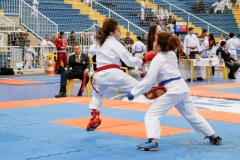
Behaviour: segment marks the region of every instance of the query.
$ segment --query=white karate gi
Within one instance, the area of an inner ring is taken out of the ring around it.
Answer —
[[[31,12],[31,16],[33,16],[37,17],[38,15],[38,6],[39,4],[38,0],[33,0],[33,12]]]
[[[145,116],[145,125],[148,138],[153,138],[160,139],[160,118],[168,112],[171,108],[175,106],[182,115],[201,136],[202,138],[213,135],[214,131],[208,123],[202,116],[197,113],[195,106],[190,97],[189,93],[189,89],[184,80],[182,79],[172,81],[164,86],[167,88],[167,92],[163,95],[154,100],[150,107]],[[163,52],[158,53],[152,61],[149,69],[148,73],[144,79],[138,83],[138,85],[134,87],[131,91],[134,97],[136,97],[145,93],[151,89],[154,83],[158,84],[163,81],[168,80],[172,78],[181,77],[180,72],[178,68],[178,61],[175,53],[171,51],[172,52]]]
[[[165,11],[163,9],[162,14],[162,19],[168,19],[169,13],[168,15],[168,10],[166,8]]]
[[[139,58],[142,59],[142,53],[143,51],[145,55],[146,51],[146,46],[140,41],[138,41],[134,43],[132,47],[132,54],[136,55],[134,56]]]
[[[231,39],[228,39],[226,45],[226,49],[230,54],[230,56],[236,60],[237,60],[237,55],[238,43],[237,39],[233,38],[229,38]]]
[[[89,52],[92,55],[96,54],[97,68],[107,65],[111,64],[115,64],[121,66],[120,58],[127,66],[132,67],[134,67],[142,64],[142,60],[136,57],[133,57],[131,53],[118,41],[112,36],[108,36],[106,40],[102,46],[101,47],[95,44],[95,43],[90,47]],[[99,93],[96,93],[94,90],[93,93],[92,99],[89,105],[89,108],[94,109],[100,110],[102,106],[102,101],[104,97],[104,93],[107,88],[110,87],[119,88],[123,88],[129,91],[132,88],[138,83],[138,81],[132,77],[121,70],[114,68],[113,68],[101,71],[94,74],[94,78],[97,83],[96,88]]]
[[[142,7],[141,9],[141,20],[144,21],[145,19],[145,11]]]
[[[209,47],[209,43],[208,38],[206,35],[204,41],[200,41],[202,40],[198,41],[200,42],[200,46],[202,51],[201,56],[205,58],[206,56],[207,58],[208,52],[207,54],[207,50]]]
[[[237,39],[238,45],[238,51],[240,48],[240,38]]]
[[[188,56],[190,55],[190,51],[201,51],[201,49],[198,38],[197,37],[195,34],[190,35],[189,33],[185,38],[184,41],[184,53]],[[182,77],[186,80],[186,79],[190,79],[191,75],[190,74],[190,63],[188,62],[179,61],[179,66],[181,73]],[[202,77],[204,79],[206,76],[206,71],[205,67],[194,67],[194,78]],[[187,47],[193,47],[196,46],[196,48],[195,49],[191,49]]]
[[[28,68],[32,69],[33,68],[32,64],[33,58],[33,56],[37,56],[37,54],[33,48],[32,46],[26,47],[28,46],[24,46],[25,52],[25,57],[26,63],[24,67],[24,69],[28,69]]]
[[[141,20],[144,21],[145,19],[145,6],[146,8],[145,3],[143,0],[141,3]]]
[[[212,7],[215,7],[214,12],[215,13],[219,10],[220,10],[222,14],[223,12],[225,7],[225,3],[221,1],[222,2],[217,2],[212,5]]]

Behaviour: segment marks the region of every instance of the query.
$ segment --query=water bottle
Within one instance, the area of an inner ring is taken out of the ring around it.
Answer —
[[[218,58],[221,59],[221,52],[218,53]]]

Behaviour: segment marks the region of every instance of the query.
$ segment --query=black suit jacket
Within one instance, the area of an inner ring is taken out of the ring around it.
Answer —
[[[82,71],[82,73],[85,69],[89,69],[90,71],[90,63],[88,55],[82,53],[81,56],[80,61],[78,64],[76,61],[76,56],[75,54],[70,56],[68,62],[67,69],[70,70],[68,69],[72,68],[72,71]]]
[[[220,47],[219,47],[216,52],[216,55],[220,55],[218,54],[221,53],[221,58],[223,58],[225,62],[229,62],[232,61],[230,60],[235,61],[234,59],[230,57],[230,53],[226,51],[225,51]]]

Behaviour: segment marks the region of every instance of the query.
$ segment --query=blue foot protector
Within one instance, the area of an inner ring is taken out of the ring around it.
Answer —
[[[138,148],[138,150],[145,151],[158,151],[158,142],[152,142],[153,140],[154,139],[150,138],[147,140],[149,141],[143,144],[141,144],[137,146]]]

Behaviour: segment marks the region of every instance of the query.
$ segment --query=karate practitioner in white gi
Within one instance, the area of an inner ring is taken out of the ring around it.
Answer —
[[[34,67],[32,66],[34,55],[36,58],[37,54],[33,48],[30,44],[30,40],[26,40],[24,48],[25,52],[25,57],[26,63],[24,67],[24,69],[28,69],[28,68],[32,69]]]
[[[121,34],[120,28],[118,23],[115,19],[108,18],[104,20],[103,27],[99,29],[96,38],[98,45],[94,44],[94,45],[90,47],[89,54],[96,54],[97,68],[97,72],[92,76],[97,83],[96,88],[92,95],[92,99],[89,105],[89,108],[92,109],[92,118],[89,123],[87,127],[87,131],[93,131],[96,127],[100,125],[101,121],[99,118],[99,113],[101,109],[104,96],[104,93],[108,87],[112,87],[117,88],[122,87],[127,90],[129,90],[135,86],[139,82],[132,77],[121,70],[120,69],[121,64],[120,60],[122,60],[126,65],[130,67],[140,66],[144,62],[137,57],[133,57],[132,55],[119,41]]]
[[[229,39],[227,41],[226,49],[230,54],[230,55],[233,59],[237,60],[237,56],[238,42],[236,38],[234,38],[234,33],[230,32],[232,33],[229,33]]]
[[[128,94],[128,99],[131,100],[138,96],[143,94],[151,89],[154,84],[158,84],[160,86],[164,86],[167,90],[167,92],[161,96],[155,99],[151,105],[145,116],[145,124],[148,140],[148,142],[144,144],[138,146],[138,150],[158,150],[158,142],[157,142],[160,138],[160,121],[161,117],[165,115],[169,110],[175,106],[182,115],[200,135],[203,138],[209,138],[211,144],[221,144],[221,138],[217,136],[212,128],[209,124],[201,115],[197,113],[196,107],[190,97],[189,90],[188,86],[182,78],[180,72],[178,68],[178,60],[175,52],[172,52],[180,47],[181,43],[179,38],[166,32],[160,32],[157,37],[154,43],[154,52],[157,54],[152,61],[148,73],[144,79],[137,84]]]
[[[187,36],[185,37],[184,42],[184,53],[188,56],[189,56],[191,51],[197,51],[201,52],[201,48],[199,42],[199,40],[195,34],[193,34],[194,30],[194,28],[193,27],[189,27],[188,32],[189,32]],[[183,79],[185,80],[189,80],[191,76],[190,73],[190,62],[185,62],[181,61],[179,62],[179,66]],[[194,78],[198,78],[196,79],[202,81],[206,76],[206,71],[205,67],[194,67]]]

